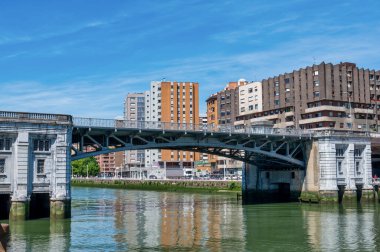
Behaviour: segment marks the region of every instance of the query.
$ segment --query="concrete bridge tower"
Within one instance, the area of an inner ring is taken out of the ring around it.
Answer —
[[[70,152],[72,133],[72,117],[68,115],[42,114],[34,113],[0,112],[0,203],[3,215],[9,213],[9,218],[15,220],[43,217],[60,218],[65,218],[70,217],[71,209],[71,191],[70,187],[71,167],[71,157]]]
[[[257,165],[253,165],[245,164],[243,171],[243,179],[242,188],[248,202],[258,202],[284,200],[300,200],[308,202],[329,202],[360,201],[364,198],[373,198],[372,177],[371,148],[371,140],[369,136],[346,133],[341,133],[326,131],[322,132],[316,132],[310,140],[303,141],[302,146],[304,165],[300,166],[282,164],[279,162],[263,166],[263,160],[257,159]],[[260,159],[267,159],[265,156]]]

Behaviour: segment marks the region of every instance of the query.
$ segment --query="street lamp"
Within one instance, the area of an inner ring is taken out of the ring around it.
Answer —
[[[226,180],[226,157],[224,160],[224,173],[223,180]]]
[[[350,92],[342,92],[342,94],[346,94],[348,95],[349,109],[350,119],[351,125],[350,129],[353,130],[354,126],[353,124],[352,109],[351,100],[351,96]]]
[[[141,164],[141,160],[138,161],[139,165],[139,170],[140,176],[140,180],[142,180],[142,171]]]

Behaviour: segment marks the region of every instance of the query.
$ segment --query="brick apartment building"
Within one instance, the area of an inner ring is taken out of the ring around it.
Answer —
[[[377,104],[380,99],[380,71],[359,68],[353,63],[346,62],[337,64],[323,63],[311,66],[266,79],[262,81],[263,94],[262,99],[262,111],[243,115],[241,114],[237,116],[235,126],[260,124],[263,121],[268,121],[272,123],[274,127],[291,127],[309,129],[313,129],[358,130],[373,129],[377,128],[378,115],[379,105]]]

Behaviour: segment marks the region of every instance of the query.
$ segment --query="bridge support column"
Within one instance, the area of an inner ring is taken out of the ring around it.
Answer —
[[[71,216],[71,200],[69,199],[53,199],[53,197],[50,201],[50,218],[55,219],[59,219],[70,218]]]
[[[356,196],[357,202],[361,202],[363,194],[363,185],[361,184],[357,185],[356,186]]]
[[[242,196],[243,204],[247,204],[251,202],[254,202],[256,194],[255,193],[257,185],[257,179],[256,177],[258,173],[258,167],[248,163],[243,163],[242,172]]]
[[[14,221],[18,221],[27,220],[29,217],[29,200],[27,199],[12,199],[11,204],[11,206],[9,214],[9,219]]]
[[[307,154],[306,161],[307,165],[305,178],[300,199],[308,202],[313,201],[325,203],[330,202],[340,203],[349,202],[359,202],[364,199],[369,200],[372,195],[371,174],[372,176],[371,155],[371,145],[370,138],[350,136],[335,136],[327,134],[314,139],[307,149]]]
[[[346,187],[346,185],[338,185],[338,202],[340,205],[343,201],[345,191]]]

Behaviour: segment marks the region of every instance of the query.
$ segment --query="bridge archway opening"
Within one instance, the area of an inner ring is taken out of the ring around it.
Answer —
[[[30,198],[29,209],[29,218],[31,219],[46,218],[50,217],[50,197],[49,193],[32,193]]]
[[[9,218],[10,204],[10,194],[0,194],[0,220],[4,219],[8,219]]]

